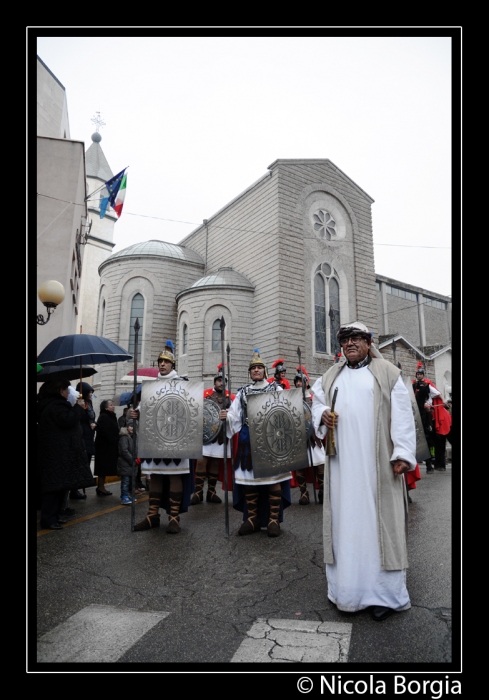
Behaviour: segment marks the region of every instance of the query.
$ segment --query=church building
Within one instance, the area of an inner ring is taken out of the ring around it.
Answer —
[[[379,283],[375,276],[371,212],[372,198],[328,159],[277,160],[269,166],[265,174],[176,245],[157,240],[133,245],[108,257],[99,267],[100,293],[97,333],[108,337],[134,353],[134,323],[137,316],[141,325],[138,347],[139,366],[148,367],[154,362],[168,337],[175,342],[178,373],[193,379],[202,379],[209,387],[221,358],[220,318],[225,320],[225,343],[230,345],[232,388],[247,383],[247,367],[254,347],[258,347],[269,368],[276,357],[284,357],[291,375],[298,363],[297,347],[312,379],[324,373],[340,349],[335,336],[341,323],[362,319],[374,333],[378,345],[380,332],[386,330],[386,313],[378,302]],[[100,366],[103,394],[116,395],[128,389],[127,381],[120,382],[131,368],[131,362]],[[416,349],[411,352],[414,365],[424,354]],[[413,297],[411,306],[418,307]]]

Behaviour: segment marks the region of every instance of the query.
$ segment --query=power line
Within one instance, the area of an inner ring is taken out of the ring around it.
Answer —
[[[131,213],[124,210],[124,214],[126,215],[171,222],[174,223],[179,223],[196,226],[203,226],[205,224],[180,220],[174,220],[169,218]],[[380,246],[403,247],[430,249],[444,249],[451,250],[451,246],[429,246],[400,244],[378,243],[373,242],[373,246]],[[261,231],[236,228],[228,226],[220,226],[216,224],[212,224],[213,228],[246,233],[257,233],[263,235],[273,233],[269,231]],[[58,201],[67,202],[67,200],[64,200],[39,193],[37,195],[53,199]],[[75,204],[72,201],[68,203]],[[83,204],[78,205],[83,207]]]

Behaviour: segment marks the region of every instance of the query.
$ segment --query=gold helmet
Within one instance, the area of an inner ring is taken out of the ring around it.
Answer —
[[[172,340],[167,340],[165,345],[165,349],[160,353],[157,359],[158,363],[161,360],[167,360],[171,362],[175,367],[175,363],[174,348]]]
[[[249,373],[253,367],[258,366],[263,366],[265,371],[264,377],[268,379],[268,374],[266,365],[260,356],[260,352],[258,348],[255,348],[253,352],[253,356],[249,364],[249,371],[248,369]]]

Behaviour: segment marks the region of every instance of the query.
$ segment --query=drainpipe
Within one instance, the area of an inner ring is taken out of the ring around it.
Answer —
[[[208,220],[204,218],[203,222],[206,231],[205,244],[205,262],[204,277],[207,273],[207,264],[208,244],[208,225],[207,227]]]

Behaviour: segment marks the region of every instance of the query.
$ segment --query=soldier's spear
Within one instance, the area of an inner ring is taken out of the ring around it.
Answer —
[[[140,326],[138,318],[136,318],[134,325],[135,336],[134,341],[134,381],[133,388],[134,386],[132,406],[133,410],[136,411],[137,403],[137,374],[138,352],[138,337]],[[136,464],[135,460],[138,454],[136,454],[132,467],[131,504],[131,531],[134,532],[135,528],[135,496]],[[134,418],[133,423],[133,435],[134,445],[137,446],[137,440],[136,421]]]
[[[226,350],[227,357],[228,379],[228,392],[229,396],[228,401],[228,408],[230,407],[232,402],[231,395],[231,382],[230,359],[230,355],[231,349],[228,342]],[[234,489],[234,476],[233,461],[232,444],[231,446],[231,474],[232,482],[231,484]]]
[[[225,520],[226,536],[229,537],[229,521],[228,500],[227,477],[227,443],[226,420],[222,427],[224,433],[223,438],[223,456],[224,476],[223,481],[225,501]],[[224,335],[225,323],[224,317],[222,316],[220,321],[221,339],[222,362],[223,382],[223,407],[226,407],[226,392],[225,369]]]
[[[315,481],[316,477],[313,463],[312,448],[311,450],[310,438],[306,435],[306,439],[308,450],[308,454],[311,468],[312,472],[312,484],[314,499],[315,504],[317,505],[317,497],[315,485]],[[298,346],[297,351],[299,362],[299,368],[301,379],[303,398],[304,403],[305,401],[305,383],[302,369],[301,356],[301,350]],[[312,420],[312,413],[311,415],[311,422]]]

